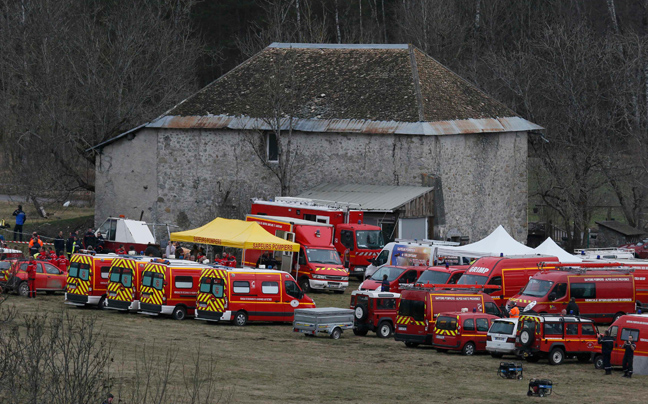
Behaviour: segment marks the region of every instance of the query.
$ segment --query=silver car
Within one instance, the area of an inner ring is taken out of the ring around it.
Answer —
[[[518,318],[505,318],[503,319],[498,319],[493,322],[487,334],[486,350],[495,358],[500,358],[505,354],[510,354],[517,355],[515,345],[518,322]]]

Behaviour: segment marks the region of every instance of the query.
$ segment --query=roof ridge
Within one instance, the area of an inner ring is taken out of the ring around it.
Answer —
[[[409,44],[354,44],[310,43],[295,43],[273,42],[267,48],[278,48],[285,49],[289,48],[298,49],[408,49]]]
[[[418,72],[418,67],[416,61],[416,57],[413,51],[413,46],[408,44],[408,52],[412,71],[414,90],[418,107],[419,121],[425,121],[423,99],[420,86],[420,78]]]
[[[412,48],[417,51],[426,58],[430,59],[436,63],[441,67],[452,75],[468,85],[486,98],[493,101],[512,113],[514,117],[518,117],[524,119],[518,114],[502,102],[490,95],[480,88],[474,83],[464,78],[431,56],[424,52],[416,46],[412,45]]]

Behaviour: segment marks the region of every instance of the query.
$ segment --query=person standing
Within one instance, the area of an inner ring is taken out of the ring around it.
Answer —
[[[567,306],[566,308],[567,314],[571,315],[578,316],[580,315],[579,308],[576,302],[574,297],[571,297],[570,301]]]
[[[386,273],[383,277],[381,284],[381,292],[389,292],[390,287],[390,283],[388,279],[388,275]]]
[[[67,258],[70,259],[72,254],[74,250],[74,245],[76,237],[75,233],[73,232],[72,232],[67,240],[66,245]]]
[[[63,231],[59,231],[58,235],[54,240],[54,249],[57,256],[62,255],[65,249],[65,240],[63,235]]]
[[[28,298],[35,298],[36,296],[36,289],[35,285],[36,275],[36,262],[32,259],[29,263],[26,270],[28,279],[28,283],[29,291]]]
[[[602,347],[601,352],[603,356],[603,364],[605,371],[605,375],[611,375],[612,373],[611,358],[611,354],[613,350],[614,346],[614,338],[610,336],[609,330],[606,330],[604,336],[599,338],[599,343]]]
[[[628,338],[623,345],[625,351],[622,363],[622,368],[623,366],[624,373],[623,377],[631,378],[633,371],[633,362],[634,352],[636,348],[636,344],[634,343],[632,335],[628,335]]]
[[[509,317],[512,318],[518,318],[520,314],[520,312],[515,301],[514,301],[510,304],[512,304],[512,307],[509,312]]]
[[[18,205],[18,208],[12,213],[16,217],[13,237],[13,241],[17,241],[17,235],[22,243],[23,240],[22,234],[23,230],[23,226],[26,220],[26,214],[22,209],[22,205]]]
[[[85,234],[83,240],[83,247],[87,249],[91,245],[94,249],[96,246],[96,237],[92,228],[89,228],[87,232]]]
[[[176,246],[175,248],[174,242],[170,241],[169,241],[168,245],[167,243],[165,254],[167,259],[174,258],[175,256]]]
[[[32,238],[29,243],[29,247],[30,255],[33,256],[39,252],[43,245],[43,243],[36,232],[32,233]]]

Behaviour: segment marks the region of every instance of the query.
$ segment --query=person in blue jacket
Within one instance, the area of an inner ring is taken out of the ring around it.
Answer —
[[[26,214],[22,209],[22,205],[18,205],[18,208],[12,213],[16,217],[13,237],[13,241],[17,241],[17,235],[22,243],[23,240],[22,234],[23,230],[23,226],[26,220]]]

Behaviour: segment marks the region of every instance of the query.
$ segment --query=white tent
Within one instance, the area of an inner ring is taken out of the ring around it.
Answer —
[[[557,256],[561,263],[578,263],[583,261],[582,259],[574,255],[570,254],[555,243],[553,239],[549,237],[540,245],[534,249],[538,255],[539,254],[553,256]]]
[[[456,247],[448,246],[438,246],[436,252],[436,256],[451,255],[457,255],[471,257],[493,256],[528,255],[534,255],[539,254],[533,248],[528,247],[512,238],[502,226],[500,225],[489,235],[483,239],[471,244]]]

